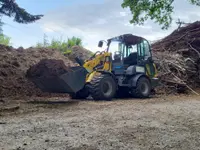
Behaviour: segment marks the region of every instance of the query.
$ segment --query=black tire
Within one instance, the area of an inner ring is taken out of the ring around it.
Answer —
[[[96,76],[91,80],[90,85],[90,93],[93,99],[96,100],[111,100],[115,95],[117,87],[116,88],[116,83],[112,76],[111,76],[107,74],[101,74],[100,76]]]
[[[137,82],[136,88],[132,89],[131,92],[132,96],[138,98],[148,98],[150,96],[151,90],[151,85],[149,80],[147,79],[149,78],[144,77],[140,77]]]
[[[76,93],[70,94],[70,97],[73,99],[86,99],[89,95],[89,91],[87,86],[85,86],[85,87]]]

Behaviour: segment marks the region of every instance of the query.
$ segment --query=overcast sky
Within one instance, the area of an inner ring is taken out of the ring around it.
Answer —
[[[174,4],[175,8],[175,11],[173,15],[174,21],[170,29],[166,31],[161,30],[159,26],[151,21],[147,21],[143,26],[135,26],[128,23],[131,18],[130,10],[121,8],[122,0],[54,0],[16,0],[19,5],[24,8],[31,13],[36,14],[44,14],[43,18],[35,23],[26,25],[18,24],[12,21],[12,19],[3,16],[3,21],[6,23],[3,28],[5,34],[11,37],[12,39],[13,46],[16,47],[20,46],[27,47],[34,45],[37,41],[42,41],[44,33],[51,39],[54,37],[59,38],[67,39],[67,37],[77,36],[82,38],[84,46],[90,50],[95,51],[98,49],[97,46],[98,41],[102,39],[107,39],[111,37],[126,33],[130,33],[144,37],[151,41],[159,39],[167,35],[173,31],[177,26],[175,22],[179,17],[182,21],[189,22],[193,22],[199,20],[200,16],[200,8],[195,6],[190,5],[187,0],[176,0]]]

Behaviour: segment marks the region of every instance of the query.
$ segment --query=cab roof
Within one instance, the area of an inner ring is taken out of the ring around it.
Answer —
[[[114,37],[110,39],[108,39],[108,43],[110,43],[112,41],[119,41],[123,42],[128,45],[134,45],[142,42],[142,40],[147,40],[142,37],[131,34],[124,34],[116,37]]]

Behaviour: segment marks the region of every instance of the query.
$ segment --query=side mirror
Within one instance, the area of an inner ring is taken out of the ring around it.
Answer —
[[[103,45],[103,41],[99,41],[98,46],[98,47],[102,47]]]

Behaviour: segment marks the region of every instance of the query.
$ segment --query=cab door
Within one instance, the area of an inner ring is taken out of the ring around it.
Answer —
[[[137,45],[138,57],[138,65],[144,66],[146,71],[146,75],[150,77],[150,78],[155,77],[157,76],[157,72],[156,67],[153,61],[152,56],[151,49],[148,41],[144,39],[145,40],[141,40],[143,41]]]

